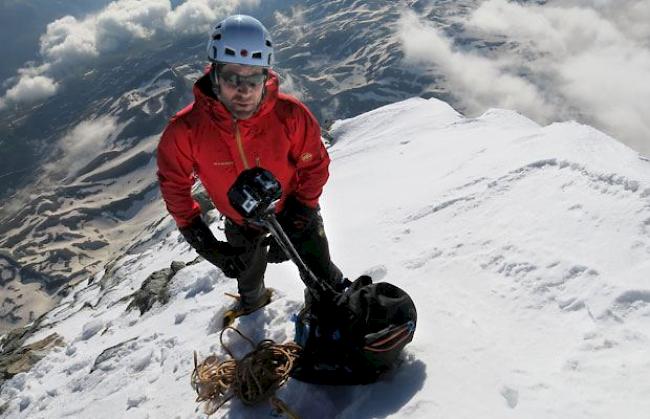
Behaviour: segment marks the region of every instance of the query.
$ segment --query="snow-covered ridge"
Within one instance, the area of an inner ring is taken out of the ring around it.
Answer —
[[[438,417],[451,418],[495,417],[558,418],[643,418],[650,407],[650,364],[647,357],[650,308],[650,163],[615,140],[591,128],[571,122],[543,127],[512,111],[493,109],[476,118],[465,118],[442,101],[415,98],[333,124],[331,178],[321,202],[334,260],[350,278],[369,272],[376,281],[390,281],[410,292],[419,310],[418,328],[400,369],[375,385],[343,388],[320,387],[291,381],[278,394],[304,418]],[[151,244],[122,258],[90,283],[81,283],[45,318],[42,329],[26,343],[36,342],[55,332],[64,337],[64,346],[54,349],[30,371],[5,382],[0,397],[6,404],[1,417],[58,418],[139,418],[198,417],[189,378],[192,367],[192,352],[224,354],[218,342],[218,324],[236,284],[204,261],[181,269],[169,284],[170,301],[141,315],[136,311],[125,312],[130,296],[152,272],[169,267],[172,260],[190,261],[195,258],[168,217],[145,237]],[[235,326],[255,339],[269,338],[282,342],[294,337],[290,318],[302,303],[302,286],[291,263],[269,266],[266,283],[278,290],[278,298],[263,310],[241,319]],[[270,417],[268,406],[249,408],[232,401],[215,416],[233,418]],[[241,354],[249,350],[243,342],[234,345]]]

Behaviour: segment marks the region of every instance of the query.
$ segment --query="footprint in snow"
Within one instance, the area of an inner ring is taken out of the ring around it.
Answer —
[[[127,400],[127,406],[126,410],[128,410],[132,408],[136,408],[140,406],[140,405],[148,399],[145,395],[141,395],[137,397],[129,397]]]
[[[374,282],[377,282],[383,279],[387,274],[387,267],[384,265],[378,265],[371,267],[364,272],[363,275],[367,275],[371,277]]]
[[[140,372],[147,368],[151,363],[154,355],[152,350],[142,355],[133,362],[132,367],[133,371],[136,372]]]
[[[650,313],[650,290],[627,290],[620,294],[614,301],[609,311],[615,312],[624,317],[636,312],[644,313]]]
[[[413,270],[418,269],[422,267],[432,260],[439,257],[444,253],[440,249],[434,248],[428,252],[424,253],[418,257],[411,259],[407,260],[404,266],[408,269]]]
[[[519,392],[515,389],[505,386],[500,390],[500,393],[505,400],[509,408],[513,409],[517,406],[518,402]]]

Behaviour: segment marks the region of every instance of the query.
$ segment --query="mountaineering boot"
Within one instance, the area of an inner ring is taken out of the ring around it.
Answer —
[[[242,301],[240,296],[236,295],[226,294],[237,300],[233,307],[229,309],[224,313],[223,322],[223,328],[230,326],[234,321],[237,318],[241,316],[247,315],[262,308],[270,303],[272,299],[273,289],[271,288],[266,288],[260,297],[255,301],[251,303],[247,301]]]

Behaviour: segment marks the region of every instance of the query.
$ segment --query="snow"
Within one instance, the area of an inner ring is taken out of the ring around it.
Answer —
[[[127,110],[142,106],[142,110],[149,115],[161,112],[164,108],[164,101],[161,97],[173,89],[173,84],[172,80],[162,78],[168,76],[169,70],[166,69],[158,74],[154,79],[136,89],[130,91],[125,94],[113,104],[113,108],[121,104],[125,104]],[[152,103],[151,99],[157,99],[153,111],[149,105]]]
[[[409,292],[418,307],[418,328],[401,367],[373,385],[346,387],[313,386],[291,380],[277,394],[304,418],[646,418],[650,407],[650,358],[648,350],[650,325],[650,163],[600,131],[570,121],[542,127],[516,112],[494,109],[477,118],[465,118],[442,101],[415,98],[333,124],[331,177],[321,201],[333,259],[351,279],[368,272],[375,280],[392,282]],[[140,316],[138,311],[125,312],[128,294],[135,292],[150,273],[169,266],[172,260],[190,261],[195,257],[167,217],[152,237],[162,237],[117,261],[112,271],[100,274],[91,284],[84,282],[48,316],[49,326],[31,338],[32,342],[57,331],[68,346],[55,349],[30,371],[5,382],[0,399],[9,402],[2,418],[202,418],[189,383],[195,349],[201,358],[213,352],[223,356],[218,333],[222,314],[232,300],[223,293],[236,291],[235,282],[204,261],[181,269],[170,284],[171,301]],[[303,291],[295,267],[288,263],[269,266],[266,283],[277,291],[275,300],[262,310],[238,320],[235,326],[255,340],[269,338],[281,343],[294,337],[290,317],[300,309]],[[233,400],[213,417],[262,418],[271,416],[270,406],[247,407]],[[249,351],[245,343],[232,337],[228,340],[239,355]],[[221,238],[223,233],[213,224],[213,231]]]

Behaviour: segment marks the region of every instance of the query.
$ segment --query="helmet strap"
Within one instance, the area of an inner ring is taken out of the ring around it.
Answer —
[[[211,66],[209,74],[210,76],[212,90],[216,97],[218,98],[220,93],[220,88],[217,75],[219,70],[219,65],[216,63],[212,63]]]

